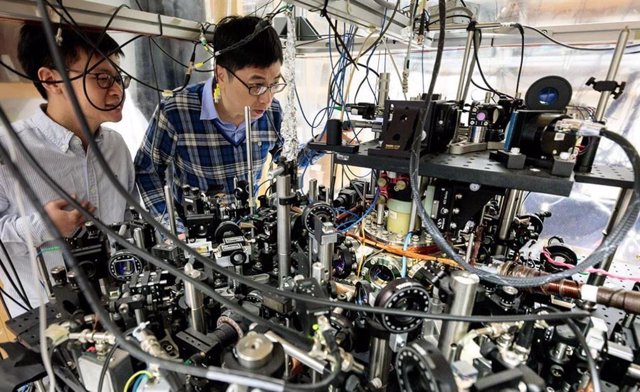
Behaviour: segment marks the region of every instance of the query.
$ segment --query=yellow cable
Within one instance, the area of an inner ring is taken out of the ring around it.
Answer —
[[[142,371],[135,372],[127,381],[125,385],[124,390],[123,392],[127,392],[132,383],[136,378],[137,377],[141,375],[147,375],[150,379],[154,378],[153,374],[150,372],[146,370],[140,370]]]

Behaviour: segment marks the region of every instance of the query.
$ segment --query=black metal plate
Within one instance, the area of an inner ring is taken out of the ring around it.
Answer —
[[[27,347],[35,351],[39,351],[39,332],[38,328],[39,324],[38,308],[35,309],[7,321],[6,324],[7,328],[17,337],[18,341]],[[46,304],[47,318],[47,325],[48,325],[56,321],[56,311],[52,304]]]
[[[633,171],[629,168],[621,166],[594,165],[591,173],[574,173],[574,178],[576,182],[625,188],[633,188]]]
[[[489,160],[489,150],[461,155],[440,154],[426,155],[421,159],[420,168],[420,175],[505,188],[521,189],[521,190],[566,196],[570,194],[574,182],[572,177],[567,178],[554,176],[544,169],[528,168],[521,170],[507,169],[498,162]],[[361,144],[359,154],[335,154],[337,163],[405,173],[409,172],[409,160],[400,158],[375,155],[371,157],[369,149],[377,147],[376,141]]]
[[[508,169],[498,162],[489,159],[489,151],[482,151],[460,155],[441,154],[437,155],[428,155],[423,158],[420,167],[420,174],[428,176],[485,185],[565,196],[569,195],[573,186],[573,179],[564,177],[552,176],[547,170],[530,167],[526,167],[521,170]]]

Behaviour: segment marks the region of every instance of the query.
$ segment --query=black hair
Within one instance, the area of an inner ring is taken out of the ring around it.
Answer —
[[[277,62],[283,63],[282,46],[278,34],[268,21],[255,16],[229,16],[224,18],[217,24],[213,40],[213,47],[216,52],[222,51],[245,38],[258,30],[263,30],[247,43],[235,49],[221,53],[216,58],[216,63],[233,72],[248,66],[260,68],[267,68]]]
[[[46,33],[41,23],[27,23],[21,27],[18,49],[18,59],[26,75],[30,77],[41,96],[47,100],[47,94],[46,90],[38,79],[38,70],[42,67],[56,69],[50,50],[46,42]],[[100,39],[101,32],[96,32],[81,30],[80,35],[68,27],[61,26],[61,42],[59,48],[61,54],[66,65],[70,65],[80,57],[82,51],[89,55],[95,47],[101,52],[108,56],[115,54],[123,57],[123,52],[115,40],[105,33]],[[58,26],[54,26],[54,31],[58,31]],[[100,56],[95,50],[95,55]]]

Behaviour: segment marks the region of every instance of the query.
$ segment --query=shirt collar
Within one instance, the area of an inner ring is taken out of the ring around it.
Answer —
[[[41,105],[40,108],[32,118],[34,125],[40,130],[44,137],[64,152],[68,150],[71,139],[75,136],[72,132],[62,126],[51,119],[46,113],[47,105]]]
[[[203,89],[202,96],[201,109],[200,120],[210,120],[219,119],[219,116],[214,104],[213,93],[213,88],[214,78],[212,77],[207,80]]]
[[[33,123],[40,131],[44,137],[60,149],[61,151],[66,152],[69,148],[70,144],[74,137],[81,141],[75,134],[53,120],[46,114],[47,105],[43,103],[32,118]],[[102,135],[101,129],[99,129],[94,135],[96,142],[100,142]]]

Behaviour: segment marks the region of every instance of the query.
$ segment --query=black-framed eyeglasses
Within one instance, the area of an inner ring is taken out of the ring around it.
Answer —
[[[255,96],[259,96],[265,94],[268,90],[273,94],[279,93],[284,90],[287,86],[287,82],[274,83],[270,85],[257,84],[251,85],[247,84],[241,79],[233,72],[229,69],[225,67],[224,68],[247,88],[250,95]]]
[[[97,83],[100,88],[107,89],[111,88],[116,82],[125,89],[129,87],[131,79],[129,75],[122,73],[116,75],[112,75],[106,72],[87,72],[86,75],[90,75],[95,78]],[[69,69],[68,71],[82,73],[82,71],[73,70]]]

